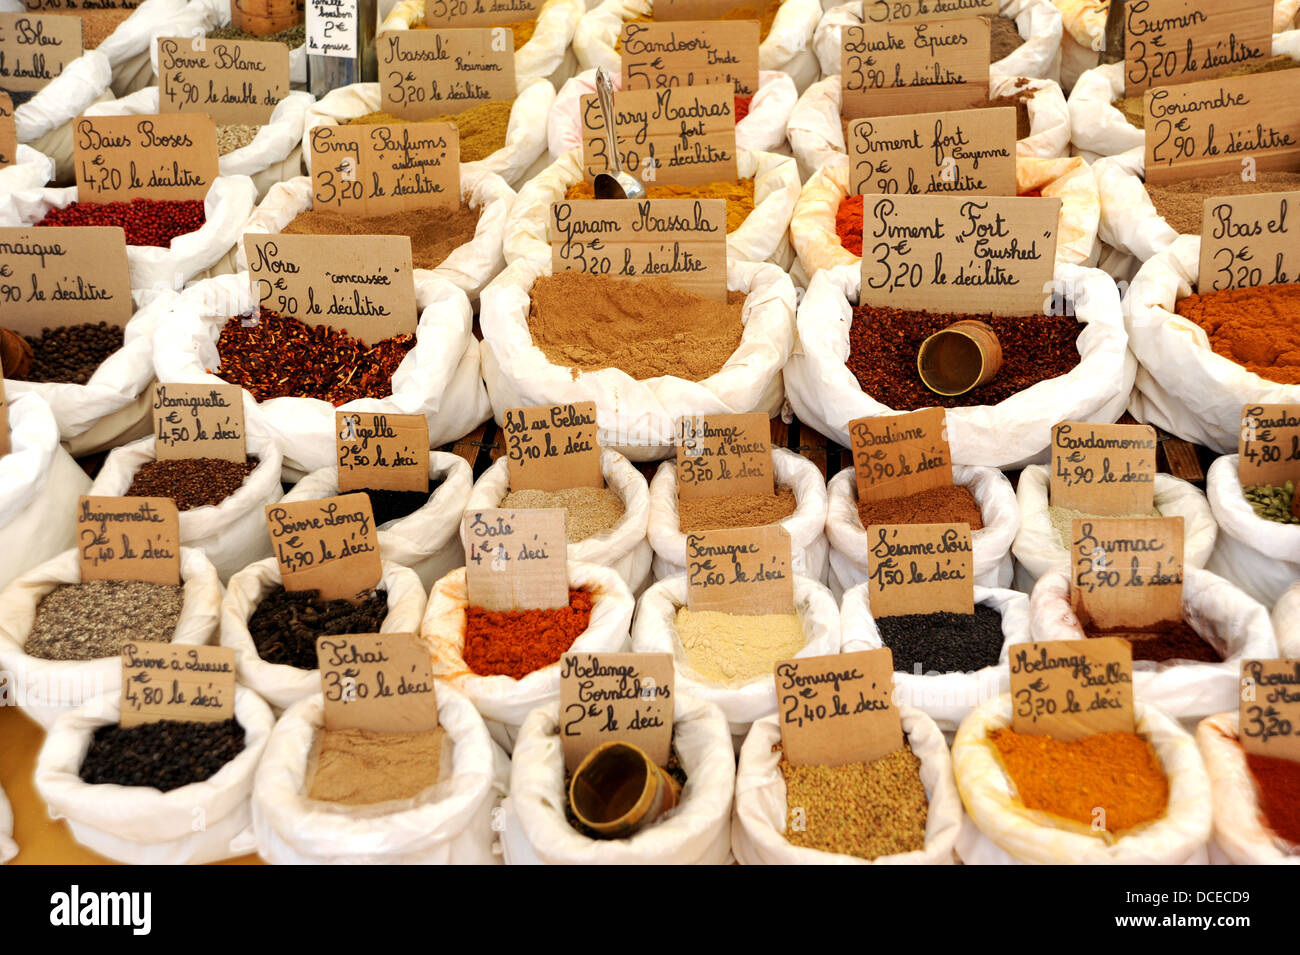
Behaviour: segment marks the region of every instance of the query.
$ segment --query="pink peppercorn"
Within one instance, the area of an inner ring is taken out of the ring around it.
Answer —
[[[167,248],[175,237],[196,231],[205,224],[204,202],[200,200],[157,200],[139,198],[126,202],[95,203],[89,202],[75,202],[63,209],[52,208],[37,226],[120,226],[125,230],[127,245],[160,247]]]

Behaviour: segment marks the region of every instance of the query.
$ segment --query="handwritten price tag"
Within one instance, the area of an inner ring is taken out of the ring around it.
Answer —
[[[2,13],[0,17],[0,88],[12,91],[40,91],[53,79],[59,76],[67,66],[83,54],[82,21],[80,17],[55,15],[49,16],[31,13]]]
[[[1300,761],[1300,659],[1243,660],[1241,670],[1241,696],[1239,714],[1239,738],[1244,751],[1252,754]]]
[[[377,40],[382,110],[404,119],[420,120],[466,109],[486,102],[514,100],[516,93],[514,44],[510,29],[497,28],[398,30],[382,34]]]
[[[0,90],[0,168],[16,164],[17,138],[13,104],[8,94]]]
[[[342,492],[376,489],[427,492],[429,487],[429,437],[427,420],[424,415],[379,414],[368,412],[336,412],[335,419],[339,488]]]
[[[1182,0],[1142,0],[1125,6],[1124,78],[1126,95],[1133,96],[1152,86],[1163,86],[1211,78],[1224,72],[1267,59],[1271,53],[1273,0],[1217,0],[1212,4]]]
[[[1015,163],[1016,151],[1016,116],[1012,107],[994,108],[864,119],[849,123],[850,190],[851,194],[900,194],[904,195],[956,193],[1015,196],[1017,191]]]
[[[1300,230],[1292,231],[1300,201],[1300,191],[1263,195],[1215,197],[1205,199],[1203,210],[1198,288],[1203,292],[1294,282],[1300,273]]]
[[[235,385],[191,385],[157,383],[154,388],[152,405],[156,460],[205,457],[241,462],[246,460],[244,417],[242,389]]]
[[[687,533],[686,553],[689,607],[693,610],[708,610],[739,614],[776,614],[794,612],[790,535],[779,524],[760,527]]]
[[[660,766],[665,765],[670,757],[674,710],[675,673],[671,654],[608,653],[598,654],[565,654],[561,661],[561,739],[567,770],[573,771],[591,750],[608,741],[628,742],[641,748]]]
[[[102,203],[145,198],[157,200],[203,200],[219,174],[215,126],[210,115],[173,113],[156,115],[80,117],[74,121],[74,164],[79,200]]]
[[[1083,623],[1091,622],[1099,630],[1120,629],[1140,630],[1164,622],[1182,619],[1182,597],[1184,550],[1183,517],[1170,518],[1073,520],[1072,525],[1072,573],[1070,590],[1072,607]]]
[[[947,0],[864,0],[862,13],[864,21],[875,24],[884,23],[899,23],[920,20],[936,20],[954,18],[966,18],[974,16],[997,16],[999,8],[998,0],[962,0],[954,4]]]
[[[1120,638],[1094,638],[1085,640],[1057,641],[1019,645],[1010,648],[1010,677],[1013,711],[1012,729],[1018,733],[1049,736],[1066,742],[1105,732],[1133,732],[1135,725],[1132,683],[1132,650],[1128,641]]]
[[[382,733],[430,732],[438,727],[438,711],[429,650],[414,633],[373,633],[317,637],[316,646],[324,703],[324,722],[327,729],[359,729]]]
[[[680,500],[733,495],[774,493],[775,481],[770,440],[770,424],[767,414],[759,412],[685,417],[678,420],[676,449],[678,496]]]
[[[904,742],[900,717],[894,698],[892,651],[887,648],[828,656],[797,658],[777,662],[774,668],[780,727],[785,757],[793,765],[838,766],[856,762],[871,762],[901,748]]]
[[[172,499],[155,497],[118,497],[80,496],[77,507],[77,536],[81,580],[134,580],[174,586],[181,584],[178,512]]]
[[[595,402],[589,402],[507,409],[503,429],[505,435],[509,474],[509,485],[512,490],[537,489],[550,491],[574,487],[604,487]]]
[[[935,21],[844,26],[842,33],[841,60],[841,114],[845,119],[972,108],[985,102],[988,97],[990,50],[989,21],[977,17]]]
[[[621,35],[621,65],[625,89],[659,89],[678,86],[687,87],[715,84],[731,84],[737,96],[747,96],[756,93],[759,85],[759,25],[757,21],[733,21],[695,21],[689,24],[624,22]]]
[[[544,0],[428,0],[425,6],[425,22],[430,26],[455,26],[462,27],[503,25],[537,19]]]
[[[918,524],[914,525],[874,525],[866,529],[870,557],[868,580],[870,606],[874,617],[943,612],[969,615],[974,614],[971,530],[967,524]]]
[[[1153,513],[1153,495],[1157,441],[1154,428],[1144,425],[1097,424],[1084,422],[1061,422],[1052,431],[1051,504],[1097,515],[1128,515]]]
[[[122,682],[119,724],[125,728],[166,719],[196,722],[219,722],[233,718],[236,687],[236,669],[233,649],[215,646],[195,646],[131,641],[122,644]]]
[[[270,539],[279,564],[283,586],[290,591],[318,590],[322,600],[342,599],[358,600],[370,593],[381,581],[382,569],[377,536],[370,501],[366,494],[352,493],[317,500],[268,505],[265,509]]]
[[[552,609],[569,605],[567,563],[567,512],[561,508],[550,509],[486,509],[466,511],[462,521],[462,539],[466,544],[467,587],[470,603],[488,610]]]
[[[1243,487],[1262,485],[1283,486],[1288,479],[1300,482],[1300,404],[1263,404],[1243,407],[1238,449],[1238,477]]]
[[[905,414],[856,419],[848,423],[859,500],[866,502],[884,500],[911,495],[933,488],[952,485],[952,462],[946,427],[946,412],[940,407]]]
[[[269,122],[276,106],[290,92],[289,49],[285,44],[273,41],[215,40],[198,41],[175,37],[158,39],[160,102],[162,112],[207,113],[219,124],[241,124],[262,125]]]
[[[39,335],[44,327],[84,322],[89,308],[97,320],[124,327],[133,314],[125,236],[122,227],[81,227],[0,228],[0,300],[7,303],[22,302],[22,308],[5,308],[3,321],[5,326],[24,334]]]

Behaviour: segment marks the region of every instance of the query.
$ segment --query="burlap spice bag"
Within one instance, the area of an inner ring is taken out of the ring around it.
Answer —
[[[791,536],[792,570],[819,583],[826,583],[828,546],[825,533],[827,515],[827,492],[824,478],[812,461],[796,453],[780,448],[771,448],[776,490],[793,496],[793,511],[773,522],[756,510],[766,502],[756,501],[746,521],[778,523]],[[687,534],[682,530],[678,498],[677,466],[674,459],[661,463],[650,485],[648,537],[654,552],[654,577],[658,580],[686,572]],[[722,517],[723,510],[711,515],[708,501],[700,504],[700,517],[712,528],[723,526],[712,519]],[[735,511],[730,499],[722,498],[724,509]],[[780,507],[774,494],[770,507]]]
[[[795,163],[790,157],[771,153],[736,150],[740,183],[727,184],[725,193],[706,187],[667,187],[676,197],[728,199],[729,230],[727,240],[727,261],[770,262],[786,268],[793,256],[787,232],[801,186]],[[520,188],[505,229],[504,252],[508,266],[523,258],[549,265],[551,258],[549,232],[552,203],[564,199],[583,179],[581,151],[576,149],[555,161]],[[742,211],[749,209],[740,225],[733,225],[733,209]],[[653,185],[647,190],[650,198],[659,197]],[[583,197],[591,197],[588,186]],[[752,198],[748,193],[752,179]]]
[[[569,561],[600,565],[616,571],[634,596],[639,595],[650,581],[652,550],[646,535],[649,512],[649,490],[646,480],[624,455],[604,449],[601,454],[601,468],[606,488],[621,500],[623,511],[613,525],[580,540],[569,540],[567,551]],[[502,456],[474,483],[464,510],[509,506],[502,503],[510,493],[508,459]],[[569,517],[569,530],[573,531],[574,517]],[[462,527],[460,542],[465,543]],[[458,528],[461,519],[457,513]]]
[[[952,865],[955,861],[954,846],[964,815],[953,776],[949,750],[941,730],[927,714],[908,705],[899,706],[904,738],[921,764],[919,770],[927,801],[924,848],[870,859],[792,845],[786,838],[789,816],[786,782],[780,769],[780,728],[775,713],[755,722],[741,750],[736,778],[736,795],[731,824],[732,849],[739,863],[747,865]]]
[[[591,342],[595,331],[609,332],[583,363],[584,370],[550,360],[530,329],[531,291],[539,278],[551,274],[549,252],[542,263],[523,259],[510,266],[483,292],[481,310],[483,374],[498,424],[508,408],[590,401],[597,403],[599,446],[618,451],[634,462],[660,459],[674,455],[677,420],[686,415],[763,411],[775,415],[783,400],[781,370],[793,347],[795,290],[788,276],[774,265],[728,261],[728,288],[746,294],[738,346],[724,360],[721,356],[730,347],[735,328],[716,320],[707,342],[701,343],[704,330],[694,325],[665,332],[663,326],[671,326],[677,306],[647,301],[642,314],[614,314],[604,323],[578,309],[570,330],[562,313],[550,318],[559,325],[548,329],[560,340],[543,343],[555,354],[568,354],[566,342]],[[720,362],[722,366],[697,381],[673,375],[668,366],[681,373]],[[611,366],[611,358],[621,359],[630,370]],[[607,306],[596,302],[594,315]],[[615,352],[626,338],[627,349]]]
[[[1238,475],[1238,455],[1232,454],[1217,458],[1207,473],[1206,494],[1219,530],[1214,549],[1205,566],[1209,570],[1229,580],[1266,607],[1272,607],[1293,584],[1300,580],[1300,525],[1282,523],[1259,516],[1245,497]]]
[[[364,805],[349,805],[312,799],[307,794],[315,777],[317,743],[324,730],[324,703],[319,691],[288,708],[277,722],[257,770],[251,801],[257,853],[272,864],[449,865],[499,865],[493,817],[507,786],[510,762],[489,736],[482,719],[464,696],[440,681],[435,681],[439,726],[446,736],[437,782],[411,798]]]
[[[811,47],[814,32],[822,14],[819,0],[772,0],[769,12],[774,18],[767,22],[760,21],[759,69],[787,73],[800,92],[819,77],[819,67]],[[609,73],[622,67],[618,45],[624,22],[654,18],[654,0],[604,0],[591,6],[579,22],[573,38],[573,47],[580,69],[587,70],[602,67]],[[732,10],[724,19],[758,19],[755,7],[741,7]]]
[[[1133,660],[1134,692],[1169,715],[1179,719],[1197,719],[1237,705],[1241,660],[1277,657],[1277,645],[1267,610],[1230,582],[1206,570],[1185,567],[1182,604],[1183,619],[1224,662],[1194,662],[1184,658],[1158,662],[1148,659]],[[1036,642],[1085,639],[1085,631],[1070,606],[1069,574],[1053,571],[1038,579],[1030,599],[1030,638]],[[1145,655],[1138,649],[1134,657]]]
[[[947,423],[953,463],[1012,469],[1046,457],[1053,425],[1063,420],[1114,422],[1126,408],[1137,365],[1129,353],[1114,281],[1102,271],[1057,263],[1055,284],[1073,291],[1074,320],[1082,327],[1074,344],[1080,357],[1078,364],[1055,377],[1040,380],[994,404],[974,404],[948,408]],[[788,396],[799,420],[848,447],[847,423],[855,418],[885,415],[936,404],[937,396],[918,394],[919,379],[884,378],[881,386],[915,396],[916,405],[895,410],[864,389],[845,361],[851,359],[850,334],[861,275],[857,266],[841,266],[816,273],[797,311],[798,344],[783,372]],[[1049,318],[1040,316],[1025,318],[1024,336],[1019,343],[1004,341],[1004,374],[1013,355],[1029,360]],[[1032,359],[1026,365],[1027,374],[1036,378],[1048,370]],[[1016,383],[1008,378],[1003,390]]]
[[[296,176],[273,185],[243,226],[244,234],[277,234],[289,229],[293,231],[321,230],[316,234],[409,234],[411,239],[416,278],[438,277],[463,290],[475,306],[482,290],[504,267],[502,245],[506,222],[516,193],[497,174],[462,164],[460,176],[460,199],[466,208],[450,216],[440,211],[395,213],[370,219],[325,211],[320,218],[305,217],[294,226],[296,219],[313,209],[313,184],[310,176]],[[235,251],[238,270],[247,269],[247,253],[241,240]]]
[[[506,118],[498,116],[472,137],[461,136],[460,152],[462,169],[472,172],[483,171],[495,173],[513,187],[527,181],[548,165],[545,117],[555,100],[555,90],[545,79],[516,76],[517,95],[511,104]],[[381,86],[378,82],[349,85],[332,90],[309,108],[302,140],[303,161],[307,174],[311,173],[311,150],[312,132],[317,126],[346,125],[369,116],[372,122],[402,122],[382,112]],[[432,117],[421,122],[444,121],[455,123],[455,115]],[[475,110],[496,109],[500,104],[491,103],[484,106],[470,107]]]
[[[253,691],[237,685],[234,703],[234,718],[244,730],[244,748],[209,778],[164,792],[152,786],[86,783],[78,774],[95,730],[119,720],[120,698],[116,691],[61,716],[48,731],[35,768],[35,785],[52,819],[65,819],[76,841],[117,862],[150,865],[205,864],[244,855],[254,850],[250,801],[256,771],[275,723],[270,707]]]
[[[507,865],[720,865],[732,863],[729,820],[735,779],[735,758],[725,718],[717,705],[684,693],[676,693],[674,706],[673,749],[686,776],[677,808],[628,838],[594,839],[575,829],[566,818],[567,788],[560,732],[561,725],[558,701],[535,708],[525,721],[512,757],[509,795],[504,804],[502,844]]]
[[[398,414],[423,414],[428,422],[431,447],[437,447],[462,437],[487,418],[489,411],[479,372],[478,345],[472,334],[472,309],[463,291],[437,277],[416,280],[416,300],[420,315],[414,347],[405,353],[391,378],[391,393],[383,397],[358,398],[337,406],[321,398],[286,396],[259,401],[258,410],[283,454],[285,471],[292,479],[335,463],[334,412],[350,410]],[[155,335],[154,365],[157,379],[165,383],[221,383],[218,341],[226,322],[250,318],[258,310],[245,272],[193,284],[177,300],[172,314]]]
[[[511,25],[515,36],[515,75],[523,79],[544,78],[557,88],[574,74],[577,62],[571,47],[574,31],[585,10],[585,0],[543,0],[536,19]],[[426,0],[400,0],[384,20],[379,29],[380,34],[395,30],[418,29],[426,22]]]
[[[894,678],[896,701],[923,711],[945,732],[953,732],[975,707],[1009,690],[1008,650],[1012,645],[1029,641],[1029,600],[1025,594],[1006,589],[980,586],[973,587],[975,607],[991,609],[999,615],[1003,639],[995,662],[974,670],[942,672],[930,666],[895,669]],[[878,649],[886,645],[879,626],[871,611],[868,586],[864,582],[845,592],[841,607],[841,653],[849,653]],[[895,659],[896,668],[904,661]]]
[[[965,864],[1131,864],[1154,865],[1204,864],[1211,830],[1210,782],[1193,738],[1174,720],[1140,697],[1135,702],[1136,735],[1149,742],[1168,782],[1168,803],[1161,817],[1107,839],[1070,820],[1029,809],[1021,802],[989,736],[994,730],[1011,728],[1011,696],[1005,693],[980,705],[960,725],[951,752],[956,783],[967,813],[957,843],[957,853]]]
[[[1011,546],[1020,525],[1014,490],[1005,475],[997,468],[953,466],[953,484],[968,490],[978,507],[982,526],[971,531],[973,583],[987,587],[1007,587],[1012,579]],[[851,466],[840,471],[827,485],[826,537],[830,545],[829,565],[832,592],[841,595],[851,588],[866,581],[870,562],[870,547],[858,504],[858,491],[855,473]],[[913,523],[949,523],[950,515],[938,512],[917,512]],[[888,519],[879,523],[894,523]]]
[[[1287,658],[1300,656],[1300,582],[1288,588],[1278,600],[1275,605],[1271,616],[1279,649],[1279,656]]]
[[[794,84],[788,75],[779,71],[763,70],[759,72],[758,89],[751,97],[736,97],[737,115],[742,101],[748,111],[736,122],[736,145],[739,150],[786,153],[786,126],[798,97]],[[582,145],[582,126],[579,108],[582,96],[595,95],[595,69],[589,69],[568,80],[560,89],[547,120],[550,160],[555,161]],[[609,73],[614,92],[622,91],[622,71]]]
[[[230,38],[237,39],[244,34],[232,27],[231,0],[191,0],[177,17],[153,31],[152,41],[162,37],[202,37],[214,33],[231,34]],[[282,42],[289,46],[290,83],[297,89],[305,88],[308,80],[305,34],[301,23],[295,28],[291,28],[282,34],[272,34],[250,38],[257,41]],[[157,48],[155,42],[151,42],[149,51],[155,78],[153,83],[157,86]]]

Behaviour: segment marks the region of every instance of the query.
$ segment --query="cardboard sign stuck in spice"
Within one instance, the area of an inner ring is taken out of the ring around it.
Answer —
[[[17,160],[16,154],[18,146],[13,104],[11,99],[7,93],[0,91],[0,168],[15,164]]]
[[[1070,593],[1072,609],[1082,622],[1099,630],[1125,629],[1140,630],[1162,623],[1181,620],[1184,553],[1183,517],[1136,519],[1104,518],[1072,521],[1072,565]]]
[[[675,672],[671,653],[569,653],[560,660],[560,727],[566,770],[573,771],[591,750],[605,742],[618,741],[630,743],[643,749],[657,765],[664,766],[670,757],[674,711]]]
[[[473,106],[492,101],[508,101],[515,98],[516,88],[513,38],[508,28],[488,28],[397,30],[383,34],[377,40],[382,110],[403,119],[418,120],[465,110]]]
[[[1121,638],[1095,638],[1082,640],[1035,642],[1011,646],[1009,657],[1010,683],[1012,701],[1012,729],[1018,733],[1047,736],[1064,741],[1074,741],[1098,733],[1135,731],[1133,699],[1131,643]]]
[[[696,21],[719,20],[728,15],[739,16],[742,12],[748,14],[752,13],[752,19],[757,20],[763,16],[770,4],[780,0],[708,0],[657,0],[654,9],[655,19],[659,21]]]
[[[567,561],[567,513],[563,508],[509,510],[496,508],[467,510],[462,520],[462,538],[466,543],[466,569],[468,598],[471,605],[498,611],[559,608],[569,605]]]
[[[1154,428],[1148,425],[1099,424],[1086,422],[1061,422],[1052,429],[1050,499],[1053,506],[1104,516],[1117,516],[1153,513],[1157,439]]]
[[[919,0],[863,0],[862,19],[870,23],[899,23],[918,20],[934,20],[980,16],[997,16],[1000,4],[997,0]]]
[[[869,558],[869,600],[873,617],[946,612],[967,615],[974,614],[973,587],[973,557],[970,526],[966,524],[914,524],[910,525],[872,525],[866,529]]]
[[[0,13],[0,88],[11,91],[40,91],[83,53],[83,23],[81,17],[57,15],[50,16],[33,13]]]
[[[1283,486],[1289,479],[1300,485],[1300,404],[1244,405],[1238,447],[1238,477],[1243,488],[1262,485]]]
[[[77,542],[81,580],[131,580],[175,586],[180,584],[180,545],[177,507],[171,499],[154,497],[107,497],[82,495],[77,501]]]
[[[157,383],[154,387],[151,404],[155,442],[154,455],[157,460],[184,458],[213,458],[241,462],[246,460],[244,416],[242,389],[236,385]]]
[[[123,644],[121,653],[122,677],[119,724],[128,727],[164,720],[199,722],[218,722],[233,718],[236,686],[235,650],[226,647],[185,645],[130,641]]]
[[[587,401],[567,404],[513,408],[506,409],[502,431],[505,436],[508,465],[509,486],[511,490],[534,489],[548,491],[579,487],[604,487],[595,402]]]
[[[289,49],[284,43],[272,41],[225,40],[166,37],[157,40],[159,98],[162,113],[207,113],[218,124],[239,124],[262,125],[268,123],[277,104],[290,92]]]
[[[1294,282],[1300,274],[1300,225],[1296,224],[1300,209],[1300,190],[1272,194],[1214,197],[1204,199],[1197,289],[1202,293],[1224,290]]]
[[[1300,660],[1292,658],[1243,660],[1241,668],[1241,693],[1239,713],[1239,740],[1246,753],[1300,761]]]
[[[935,21],[854,25],[843,27],[841,47],[841,115],[848,120],[863,117],[966,109],[984,104],[989,97],[990,25],[986,19],[969,17]]]
[[[850,164],[850,194],[889,194],[918,195],[956,193],[1016,196],[1016,117],[1014,108],[1000,107],[855,120],[849,124],[847,145]]]
[[[382,414],[370,412],[335,412],[338,485],[341,492],[374,489],[427,492],[430,484],[428,422],[423,414]]]
[[[438,711],[429,650],[414,633],[372,633],[324,636],[315,639],[324,703],[324,725],[327,730],[358,729],[381,733],[407,733],[432,731],[438,728]]]
[[[174,114],[80,117],[74,121],[74,163],[78,201],[104,203],[144,198],[156,200],[203,200],[219,173],[215,125],[207,114]]]
[[[678,495],[681,500],[734,495],[772,494],[776,485],[770,439],[770,423],[766,413],[756,413],[689,416],[678,419],[676,449]]]
[[[370,499],[363,493],[351,493],[316,500],[266,505],[265,510],[271,545],[278,561],[283,587],[289,591],[317,590],[322,600],[345,599],[355,601],[367,596],[381,582],[382,570],[378,541]]]
[[[453,123],[418,123],[393,125],[367,124],[314,127],[310,138],[313,208],[366,217],[427,209],[453,211],[460,206],[459,151],[459,130]]]
[[[794,612],[793,587],[794,574],[789,533],[778,524],[760,527],[692,532],[686,535],[686,558],[689,608],[694,611],[715,611],[737,614],[777,614]]]
[[[796,658],[776,663],[774,669],[779,721],[785,757],[792,765],[814,765],[834,767],[857,762],[871,762],[901,748],[904,741],[899,713],[893,697],[894,668],[890,649],[880,649],[827,656]]]
[[[855,419],[848,424],[859,501],[870,502],[908,496],[930,489],[952,485],[952,462],[946,427],[946,411],[941,408],[932,408],[904,414]]]
[[[1125,5],[1124,68],[1125,96],[1136,96],[1148,88],[1206,79],[1265,60],[1272,54],[1273,0],[1214,0],[1213,4],[1198,0],[1141,0]]]
[[[477,27],[512,24],[537,19],[544,0],[427,0],[424,9],[425,23],[431,27],[453,26],[460,27]]]
[[[620,40],[621,66],[625,90],[657,89],[680,85],[686,87],[714,84],[731,84],[737,96],[750,96],[757,92],[759,83],[759,25],[757,21],[694,21],[688,24],[669,22],[647,23],[632,21],[623,23]]]
[[[125,327],[134,312],[124,230],[120,227],[80,227],[0,228],[0,302],[21,302],[23,307],[4,309],[3,325],[22,334],[39,335],[44,327],[85,323],[88,309],[93,309],[95,320]]]

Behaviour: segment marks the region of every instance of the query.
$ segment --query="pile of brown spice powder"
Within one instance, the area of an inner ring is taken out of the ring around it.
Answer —
[[[990,62],[998,62],[1013,52],[1026,42],[1019,32],[1014,19],[1003,16],[990,17]]]
[[[754,494],[721,496],[678,500],[680,531],[689,532],[742,527],[758,527],[777,523],[795,512],[797,502],[793,490],[785,486],[778,486],[773,494]]]
[[[450,212],[426,209],[368,217],[358,217],[338,212],[309,210],[302,212],[283,228],[283,234],[364,235],[405,235],[411,239],[413,269],[435,269],[455,250],[473,239],[483,208],[469,208],[463,201],[457,210]]]
[[[984,527],[978,502],[967,487],[960,485],[947,485],[900,497],[868,502],[858,501],[857,508],[863,528],[875,525],[888,524],[967,523],[973,532]]]
[[[1222,79],[1282,71],[1300,68],[1300,62],[1287,53],[1264,59],[1259,59],[1226,71],[1214,78]],[[1112,105],[1122,113],[1129,124],[1139,129],[1145,129],[1144,93],[1133,96],[1123,97],[1112,101]]]
[[[1257,172],[1254,181],[1243,181],[1239,173],[1229,173],[1221,176],[1192,179],[1166,184],[1147,184],[1146,188],[1158,214],[1178,233],[1199,235],[1201,231],[1204,200],[1209,197],[1292,191],[1300,188],[1300,172]]]

